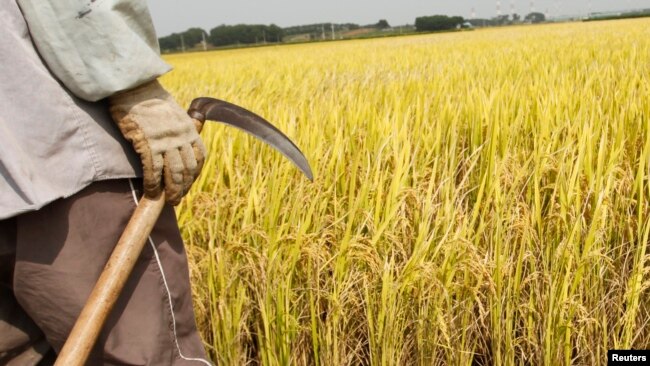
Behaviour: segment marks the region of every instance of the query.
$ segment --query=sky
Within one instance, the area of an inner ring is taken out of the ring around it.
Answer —
[[[158,35],[163,36],[175,32],[183,31],[191,27],[201,27],[207,31],[221,24],[275,24],[282,27],[305,24],[333,22],[340,23],[372,24],[384,18],[392,25],[414,24],[415,17],[435,14],[456,15],[470,18],[473,10],[477,18],[490,18],[497,15],[497,2],[501,2],[502,14],[510,13],[511,2],[515,7],[515,12],[525,15],[531,11],[531,0],[441,0],[435,1],[409,0],[217,0],[153,0],[148,2]],[[558,15],[578,15],[587,14],[590,9],[594,12],[631,9],[650,8],[650,0],[533,0],[535,11],[548,12],[551,17]]]

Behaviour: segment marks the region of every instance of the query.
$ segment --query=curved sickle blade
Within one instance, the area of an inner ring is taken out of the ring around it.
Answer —
[[[265,142],[281,153],[290,160],[313,182],[313,175],[308,162],[298,147],[286,136],[279,130],[263,118],[254,113],[236,105],[217,99],[206,97],[194,99],[191,104],[188,113],[191,117],[198,120],[203,123],[206,119],[224,123],[244,131]]]

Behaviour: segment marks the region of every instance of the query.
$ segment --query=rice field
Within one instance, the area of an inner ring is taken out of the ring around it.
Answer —
[[[190,257],[198,323],[210,354],[219,365],[605,365],[608,349],[650,348],[650,19],[514,27],[406,37],[270,47],[166,56],[176,70],[162,80],[185,107],[194,97],[209,95],[236,103],[265,116],[295,141],[309,159],[316,177],[313,184],[277,152],[236,130],[213,123],[202,134],[210,152],[202,175],[177,211]]]

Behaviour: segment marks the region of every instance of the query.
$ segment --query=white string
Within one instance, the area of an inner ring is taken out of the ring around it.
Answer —
[[[205,359],[197,358],[189,358],[184,356],[181,351],[177,337],[176,325],[176,321],[174,313],[173,304],[169,288],[158,252],[152,239],[149,235],[148,240],[153,250],[155,258],[161,274],[167,295],[172,317],[172,325],[174,338],[174,342],[176,346],[178,352],[181,358],[187,361],[193,361],[200,362],[207,365],[212,366],[212,364]],[[134,201],[137,207],[138,204],[138,200],[134,186],[131,179],[129,179],[129,183]]]

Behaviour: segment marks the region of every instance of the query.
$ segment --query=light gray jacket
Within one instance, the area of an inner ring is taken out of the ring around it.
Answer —
[[[131,88],[153,79],[171,69],[160,59],[157,41],[145,0],[18,0],[19,7],[15,0],[0,0],[0,128],[0,219],[11,217],[26,211],[35,210],[59,198],[68,197],[95,181],[140,176],[140,162],[129,143],[125,141],[108,114],[104,98],[118,91]]]

